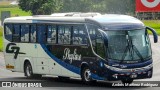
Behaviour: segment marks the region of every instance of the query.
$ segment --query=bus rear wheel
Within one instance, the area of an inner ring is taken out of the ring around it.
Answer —
[[[24,67],[24,73],[27,78],[41,78],[43,76],[38,74],[33,74],[33,70],[31,65],[30,62],[27,62]]]

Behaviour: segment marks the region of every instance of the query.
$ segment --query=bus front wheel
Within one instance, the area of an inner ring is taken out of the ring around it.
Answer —
[[[81,76],[82,80],[84,83],[88,83],[92,81],[91,74],[91,72],[89,68],[88,67],[84,67],[82,70]]]
[[[31,65],[30,62],[26,62],[25,66],[24,67],[24,73],[27,78],[41,78],[43,76],[38,74],[33,74],[33,70]]]

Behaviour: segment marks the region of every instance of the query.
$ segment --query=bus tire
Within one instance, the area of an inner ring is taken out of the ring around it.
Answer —
[[[33,70],[31,65],[30,62],[26,62],[25,66],[24,67],[24,73],[27,78],[41,78],[43,76],[38,74],[33,74]]]
[[[125,79],[121,80],[123,84],[128,83],[126,84],[131,84],[133,81],[133,79]]]
[[[82,67],[81,79],[82,77],[82,82],[86,83],[87,84],[91,83],[92,79],[91,76],[91,72],[89,68],[90,67],[84,67],[83,69]]]

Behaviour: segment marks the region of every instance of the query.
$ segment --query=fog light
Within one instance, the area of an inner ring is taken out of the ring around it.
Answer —
[[[118,78],[117,74],[113,74],[115,75],[113,75],[111,76],[117,79]]]

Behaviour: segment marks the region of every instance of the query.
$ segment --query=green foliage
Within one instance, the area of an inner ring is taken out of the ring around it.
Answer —
[[[160,20],[143,20],[143,21],[145,25],[150,27],[154,29],[155,29],[159,36],[160,34]],[[149,32],[150,34],[152,33],[150,32]]]
[[[129,14],[134,14],[135,6],[135,0],[19,0],[19,5],[21,9],[27,11],[31,11],[33,15],[37,15],[50,14],[56,12],[94,12],[109,13],[113,13],[126,14],[131,13]]]
[[[129,14],[134,14],[135,10],[135,0],[105,0],[106,2],[106,11],[105,12],[111,13],[126,14],[131,13]]]
[[[39,15],[50,14],[56,12],[57,12],[61,9],[63,4],[62,0],[19,0],[19,5],[22,10],[27,11],[32,11],[30,12],[34,15]]]
[[[3,49],[3,29],[4,28],[0,27],[0,53]]]
[[[12,18],[14,16],[27,16],[32,14],[29,12],[22,11],[18,6],[10,7],[10,4],[9,6],[5,6],[1,7],[0,5],[0,19],[1,17],[1,11],[10,11],[11,13]]]
[[[0,25],[0,36],[3,36],[3,29]]]
[[[0,52],[3,51],[3,38],[4,37],[0,36]]]
[[[63,0],[63,5],[62,12],[94,12],[109,13],[113,13],[126,14],[131,13],[129,14],[134,14],[135,8],[135,0]]]
[[[102,12],[105,7],[105,2],[104,4],[105,0],[63,0],[63,5],[62,12]]]

